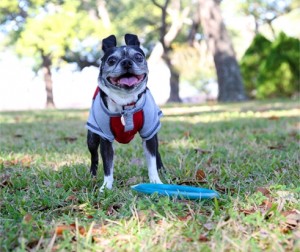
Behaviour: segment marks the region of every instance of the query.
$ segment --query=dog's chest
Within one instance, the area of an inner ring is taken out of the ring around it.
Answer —
[[[123,107],[124,106],[119,105],[113,101],[111,99],[107,98],[107,104],[108,110],[112,113],[122,113]]]

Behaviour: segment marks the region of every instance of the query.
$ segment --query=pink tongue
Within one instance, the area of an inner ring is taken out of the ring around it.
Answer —
[[[129,86],[133,86],[134,85],[138,82],[138,78],[134,76],[128,78],[126,77],[124,77],[120,79],[119,79],[118,83],[121,84]]]

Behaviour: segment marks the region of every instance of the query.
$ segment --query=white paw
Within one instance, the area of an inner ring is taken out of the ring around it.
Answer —
[[[105,176],[104,179],[104,181],[100,189],[98,190],[101,192],[103,192],[105,189],[106,188],[110,190],[112,189],[113,181],[113,177],[111,176]]]
[[[100,188],[100,190],[99,188],[100,193],[104,192],[105,189],[111,190],[112,188],[112,186],[108,186],[107,183],[104,183]]]
[[[163,183],[159,178],[155,178],[151,179],[150,177],[150,183],[159,184],[163,184]]]

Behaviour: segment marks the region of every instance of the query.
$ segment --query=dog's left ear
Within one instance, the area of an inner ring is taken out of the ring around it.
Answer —
[[[137,36],[133,34],[126,34],[125,37],[125,41],[126,45],[133,46],[140,46],[140,43]]]
[[[110,35],[110,36],[104,39],[103,38],[102,45],[102,49],[105,53],[109,48],[116,47],[117,43],[116,38],[114,35]]]

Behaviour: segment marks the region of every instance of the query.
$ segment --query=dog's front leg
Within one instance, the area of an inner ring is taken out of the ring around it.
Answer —
[[[104,188],[112,189],[113,179],[113,166],[114,166],[113,162],[114,156],[114,152],[112,142],[109,141],[105,139],[101,138],[100,141],[100,151],[103,163],[104,173],[104,180],[103,184],[100,189],[100,193],[101,192],[105,189]]]
[[[99,135],[96,134],[91,132],[92,131],[88,131],[87,138],[87,142],[88,148],[91,154],[91,161],[90,172],[94,178],[96,176],[98,167],[98,150],[100,142],[100,138]]]
[[[144,151],[147,163],[149,179],[151,183],[162,184],[158,174],[158,169],[163,167],[158,149],[158,142],[157,135],[155,135],[155,136],[148,140],[143,141],[143,143]]]

